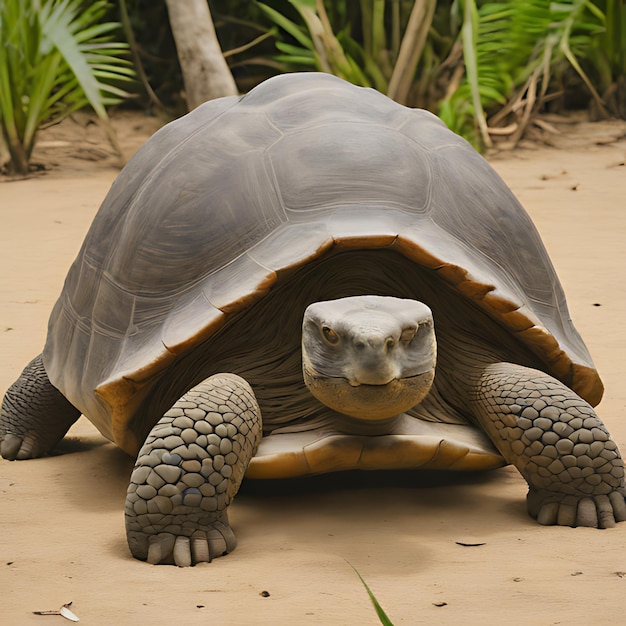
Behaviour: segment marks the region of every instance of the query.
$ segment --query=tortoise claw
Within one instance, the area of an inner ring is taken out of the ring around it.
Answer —
[[[236,548],[236,538],[230,526],[222,520],[218,520],[208,528],[197,531],[190,537],[183,535],[178,536],[171,532],[163,532],[147,537],[140,533],[134,534],[131,546],[135,556],[152,564],[173,564],[179,567],[187,567],[201,563],[209,563],[215,558],[226,555]]]
[[[619,522],[622,521],[626,521],[626,502],[624,497],[622,493],[618,492],[611,492],[608,497],[615,517],[615,521]]]
[[[160,534],[149,537],[148,547],[147,562],[155,565],[160,563],[164,560],[172,553],[175,540],[175,536],[170,533],[160,533]]]
[[[181,536],[177,536],[174,545],[173,555],[174,564],[180,567],[188,567],[193,564],[193,560],[191,552],[190,540],[189,537]]]
[[[17,460],[22,444],[22,438],[10,433],[4,435],[0,444],[0,456],[7,460]]]
[[[11,433],[7,433],[2,437],[2,441],[0,445],[0,456],[6,460],[22,460],[34,458],[41,456],[43,447],[37,434],[33,433],[27,433],[22,436],[16,435]]]
[[[626,504],[624,494],[618,490],[612,492],[608,495],[581,496],[563,495],[530,490],[527,501],[529,514],[537,519],[541,525],[555,525],[575,527],[612,528],[618,522],[626,520]]]

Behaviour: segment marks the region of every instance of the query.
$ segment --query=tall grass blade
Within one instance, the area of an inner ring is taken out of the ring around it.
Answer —
[[[393,626],[393,624],[377,600],[375,596],[361,575],[358,570],[351,565],[352,568],[355,572],[359,578],[365,589],[373,605],[379,619],[379,620],[383,626]]]
[[[477,55],[476,49],[477,43],[478,18],[476,5],[474,0],[465,0],[464,9],[464,17],[462,31],[463,50],[468,82],[471,88],[472,101],[474,112],[474,117],[479,128],[482,140],[485,146],[491,147],[492,143],[490,139],[480,94],[479,83]]]
[[[311,38],[304,34],[302,30],[293,22],[271,7],[263,3],[259,2],[257,4],[262,11],[278,26],[283,29],[305,48],[312,49],[312,43]]]

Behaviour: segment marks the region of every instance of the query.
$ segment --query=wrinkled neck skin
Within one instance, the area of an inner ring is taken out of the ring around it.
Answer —
[[[437,353],[437,365],[432,385],[422,401],[407,411],[384,419],[367,420],[349,416],[326,407],[332,431],[348,434],[367,436],[382,436],[394,433],[406,433],[409,429],[406,424],[417,417],[431,421],[439,421],[442,410],[449,414],[453,408],[459,416],[463,414],[467,420],[474,421],[469,406],[473,390],[485,367],[493,363],[505,360],[503,355],[497,350],[486,350],[480,354],[467,350],[466,343],[461,334],[461,344],[454,350],[446,343]],[[459,421],[453,418],[452,422]]]
[[[485,345],[484,344],[479,352],[468,345],[467,337],[460,333],[452,331],[447,339],[446,345],[439,350],[438,359],[438,367],[448,375],[437,377],[437,386],[442,395],[453,406],[462,411],[467,409],[468,401],[485,368],[491,364],[508,360],[503,350]]]
[[[367,436],[383,436],[401,430],[400,426],[407,416],[403,413],[386,419],[376,420],[363,420],[334,412],[333,429],[341,433],[347,434]]]
[[[215,335],[175,361],[154,386],[134,419],[139,437],[146,436],[154,424],[154,415],[162,415],[190,387],[216,372],[233,372],[250,381],[261,407],[265,434],[319,429],[328,425],[350,432],[385,433],[402,419],[398,415],[365,424],[327,408],[312,395],[303,383],[300,341],[302,337],[302,314],[310,303],[353,295],[375,294],[417,299],[432,309],[437,345],[437,363],[434,383],[428,396],[407,414],[430,422],[465,423],[471,418],[468,399],[483,368],[493,362],[510,361],[541,369],[541,362],[520,343],[513,333],[499,326],[467,298],[459,294],[432,270],[424,270],[400,255],[386,250],[373,250],[331,255],[305,267],[275,289],[255,306],[245,311]]]

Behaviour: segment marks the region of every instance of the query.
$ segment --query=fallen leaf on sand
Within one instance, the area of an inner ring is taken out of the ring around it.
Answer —
[[[33,614],[38,615],[60,615],[69,620],[70,621],[76,622],[80,621],[78,617],[68,608],[71,606],[72,602],[64,604],[59,610],[35,611],[34,610]]]

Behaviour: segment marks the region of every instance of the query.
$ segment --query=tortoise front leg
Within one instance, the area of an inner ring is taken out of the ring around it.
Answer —
[[[81,414],[50,382],[44,367],[41,354],[26,366],[20,376],[5,393],[0,412],[0,455],[7,460],[28,459],[45,455],[58,443]]]
[[[626,519],[624,466],[616,445],[592,407],[564,384],[540,371],[508,363],[496,363],[486,367],[471,394],[470,407],[479,423],[508,462],[515,465],[530,486],[527,501],[529,514],[544,525],[586,526],[606,528]]]
[[[208,562],[233,550],[237,542],[228,522],[227,509],[239,488],[249,463],[261,440],[261,414],[252,389],[242,378],[231,374],[218,374],[204,381],[189,391],[169,410],[152,430],[139,454],[127,493],[125,515],[128,544],[134,557],[155,564],[162,563],[189,566],[201,562]]]

